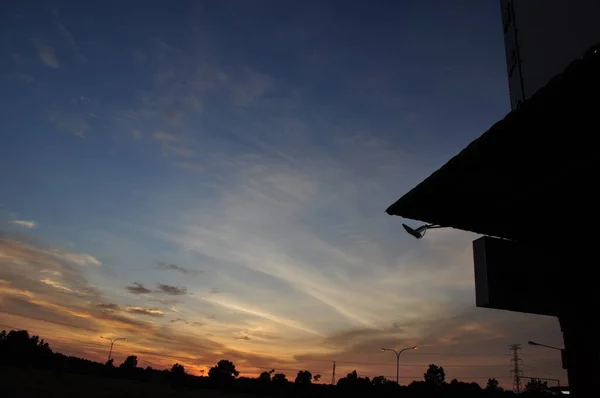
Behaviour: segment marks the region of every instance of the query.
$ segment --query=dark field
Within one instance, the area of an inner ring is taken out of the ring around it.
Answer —
[[[152,397],[186,398],[190,397],[203,398],[229,397],[234,398],[250,398],[250,395],[235,394],[212,390],[184,389],[177,390],[167,385],[118,379],[104,378],[95,376],[64,373],[59,376],[52,371],[24,368],[9,367],[1,366],[0,371],[0,397],[10,398],[49,397],[89,397],[93,398],[108,397]]]

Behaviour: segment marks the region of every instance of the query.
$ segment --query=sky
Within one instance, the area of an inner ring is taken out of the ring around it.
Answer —
[[[114,345],[115,362],[135,353],[141,366],[165,368],[179,361],[191,373],[202,374],[222,358],[232,360],[245,377],[273,368],[291,377],[304,368],[330,382],[335,359],[338,379],[355,368],[361,376],[395,376],[395,357],[380,348],[421,347],[401,355],[401,383],[421,378],[430,362],[445,367],[447,379],[485,383],[490,376],[511,387],[509,344],[521,343],[525,375],[566,379],[556,352],[526,345],[528,339],[562,347],[560,328],[555,318],[476,308],[471,243],[478,236],[452,229],[434,230],[418,241],[403,231],[400,218],[387,216],[384,210],[510,111],[499,2],[469,1],[136,1],[3,1],[0,21],[0,329],[26,329],[47,339],[54,350],[105,362],[109,344],[99,336],[129,338]]]

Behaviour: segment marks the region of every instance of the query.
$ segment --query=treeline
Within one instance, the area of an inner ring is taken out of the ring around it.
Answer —
[[[336,386],[316,383],[320,381],[320,375],[313,375],[307,370],[298,372],[293,379],[288,379],[286,375],[275,371],[263,372],[257,378],[241,377],[232,361],[222,360],[210,369],[207,376],[197,376],[186,373],[184,366],[176,363],[169,369],[160,370],[149,367],[138,367],[137,356],[131,355],[117,366],[111,360],[104,364],[86,359],[53,352],[48,343],[24,330],[13,330],[7,333],[4,329],[0,334],[0,364],[26,368],[30,367],[51,370],[60,378],[66,373],[85,374],[163,384],[169,384],[175,388],[196,389],[219,389],[259,395],[329,397],[367,396],[435,397],[514,397],[512,392],[502,390],[495,379],[489,379],[486,388],[482,388],[476,383],[467,383],[459,382],[455,379],[446,384],[444,368],[431,364],[424,374],[424,381],[415,381],[404,388],[382,376],[372,378],[360,377],[355,370],[339,380]],[[525,395],[536,396],[543,396],[547,386],[542,382],[536,381],[528,386],[530,391]]]

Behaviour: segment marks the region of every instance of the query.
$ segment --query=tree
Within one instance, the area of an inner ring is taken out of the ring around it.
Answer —
[[[260,374],[258,378],[261,382],[266,383],[270,383],[271,381],[271,376],[275,371],[276,370],[272,369],[268,372],[265,371]]]
[[[184,366],[177,363],[175,363],[172,367],[170,371],[169,378],[171,384],[175,387],[179,387],[185,384],[186,375]]]
[[[114,359],[111,358],[111,359],[106,362],[105,365],[108,368],[114,368]]]
[[[543,381],[539,379],[532,379],[526,384],[525,389],[525,391],[532,392],[544,392],[548,390],[548,388],[547,381]]]
[[[295,383],[299,385],[307,385],[312,383],[312,373],[306,370],[304,371],[299,371],[295,380]]]
[[[278,387],[278,388],[286,386],[288,382],[286,375],[281,373],[277,373],[279,374],[274,374],[272,378],[272,382],[273,386]]]
[[[501,391],[502,389],[499,385],[499,383],[497,379],[493,378],[489,378],[485,389],[488,391]]]
[[[445,372],[443,367],[439,367],[434,364],[430,364],[428,369],[426,373],[424,373],[424,379],[426,383],[437,386],[440,386],[445,383]]]
[[[371,387],[371,380],[367,377],[363,378],[359,377],[356,370],[354,370],[350,373],[348,373],[346,377],[338,380],[337,386],[341,389],[345,389],[357,391],[360,390],[365,390]]]
[[[385,376],[377,376],[373,378],[372,381],[373,386],[382,386],[389,382]]]
[[[234,381],[237,376],[239,376],[239,372],[235,369],[235,365],[230,361],[222,359],[218,362],[216,366],[209,369],[209,379],[218,385],[230,385]]]
[[[184,366],[177,363],[175,363],[172,367],[171,369],[171,373],[174,374],[181,375],[185,375],[185,370]]]
[[[313,376],[313,381],[314,383],[318,383],[320,381],[321,377],[321,375],[319,374],[317,374]]]
[[[350,381],[354,381],[358,380],[358,375],[356,370],[351,371],[353,372],[347,374],[346,379]]]
[[[119,367],[121,369],[126,371],[129,370],[133,370],[137,368],[137,356],[133,355],[129,355],[125,360]]]
[[[25,366],[34,366],[47,365],[51,363],[53,359],[53,353],[48,344],[42,339],[35,335],[30,336],[26,330],[12,330],[9,332],[3,331],[0,334],[0,360],[7,363]]]

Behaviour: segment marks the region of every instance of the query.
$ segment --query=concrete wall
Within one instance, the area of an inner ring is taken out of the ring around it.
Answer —
[[[582,56],[584,52],[594,45],[600,43],[600,0],[501,0],[502,15],[511,101],[513,109],[517,106],[518,102],[531,97],[537,90],[545,85],[551,78],[560,73],[575,59]]]

